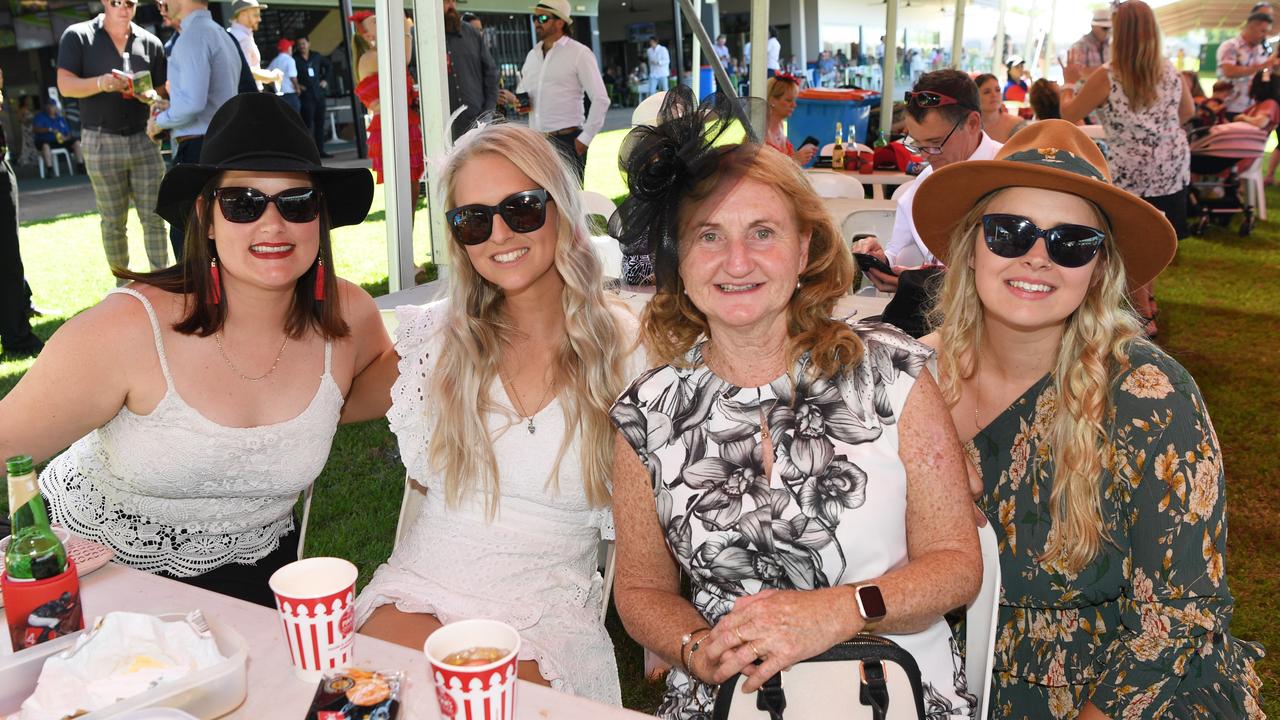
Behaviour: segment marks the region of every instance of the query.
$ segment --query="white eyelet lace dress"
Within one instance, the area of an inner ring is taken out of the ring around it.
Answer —
[[[179,577],[196,576],[228,563],[252,564],[277,548],[281,537],[293,529],[292,508],[300,493],[314,481],[325,465],[344,398],[331,373],[331,343],[325,345],[325,368],[316,394],[305,411],[285,422],[248,428],[225,427],[210,420],[188,405],[176,391],[164,350],[159,322],[150,301],[133,289],[121,288],[111,292],[128,294],[141,301],[148,313],[167,393],[151,413],[140,417],[124,407],[106,424],[82,438],[48,464],[38,481],[53,517],[76,534],[102,542],[114,550],[118,562],[149,572],[164,572]]]
[[[566,428],[558,398],[535,415],[536,433],[528,433],[521,418],[503,411],[491,412],[487,419],[499,476],[500,497],[497,517],[486,520],[483,497],[478,493],[455,508],[446,507],[443,479],[428,463],[426,444],[437,419],[425,393],[443,340],[447,300],[427,305],[399,307],[396,348],[401,358],[388,417],[409,475],[427,488],[426,499],[406,536],[357,598],[356,619],[360,626],[378,606],[392,603],[403,612],[432,614],[443,624],[471,618],[492,618],[512,625],[522,637],[520,660],[534,660],[555,689],[613,705],[622,703],[613,646],[600,618],[602,580],[597,570],[598,541],[614,538],[610,511],[589,506],[582,484],[577,438],[567,449],[559,466],[558,491],[546,484]],[[499,380],[489,390],[495,402],[510,404]]]

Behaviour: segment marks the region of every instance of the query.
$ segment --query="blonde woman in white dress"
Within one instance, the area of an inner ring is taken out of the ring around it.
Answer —
[[[398,308],[398,340],[373,376],[356,391],[346,410],[356,419],[386,412],[410,476],[427,488],[426,499],[409,532],[358,598],[357,620],[362,632],[416,649],[440,625],[477,616],[502,620],[521,632],[520,677],[601,702],[621,704],[613,646],[600,618],[602,583],[596,564],[600,538],[612,539],[609,474],[612,459],[611,402],[640,367],[631,367],[637,329],[630,312],[604,296],[601,266],[590,247],[576,179],[544,136],[521,127],[496,125],[465,135],[444,166],[444,180],[453,254],[448,298],[428,305]]]

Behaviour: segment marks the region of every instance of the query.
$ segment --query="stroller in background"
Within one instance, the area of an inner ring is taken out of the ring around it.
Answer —
[[[1255,210],[1242,192],[1240,175],[1262,159],[1271,128],[1259,128],[1244,122],[1230,122],[1192,131],[1189,135],[1191,156],[1190,167],[1192,178],[1189,196],[1188,217],[1191,233],[1202,236],[1213,218],[1222,226],[1229,226],[1233,215],[1242,214],[1239,234],[1242,238],[1248,236],[1256,224]]]

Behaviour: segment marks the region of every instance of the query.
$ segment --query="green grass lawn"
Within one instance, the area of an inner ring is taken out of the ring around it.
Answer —
[[[1176,261],[1159,280],[1161,343],[1195,375],[1205,395],[1224,451],[1228,476],[1229,578],[1237,605],[1232,629],[1238,636],[1264,642],[1273,654],[1280,652],[1280,574],[1275,561],[1280,547],[1280,462],[1273,446],[1280,421],[1276,392],[1280,370],[1280,234],[1274,219],[1246,239],[1215,227],[1206,237],[1184,240]],[[346,556],[360,567],[362,585],[390,552],[404,475],[394,440],[383,421],[339,429],[328,464],[317,483],[307,543],[308,554]],[[105,267],[95,214],[24,224],[21,234],[23,256],[37,305],[60,312],[35,324],[37,333],[47,338],[71,315],[98,301],[114,284]],[[333,232],[338,274],[371,289],[385,291],[387,273],[380,192],[370,222]],[[612,616],[610,625],[618,650],[626,706],[652,711],[658,693],[641,678],[641,654]],[[613,160],[624,133],[617,131],[597,137],[588,161],[588,187],[612,198],[626,193]],[[1280,718],[1280,666],[1271,657],[1262,664],[1266,712]],[[21,378],[31,361],[0,360],[0,398]],[[415,258],[420,262],[430,256],[422,212],[415,232]],[[140,229],[131,217],[132,258],[145,263]],[[1280,214],[1280,193],[1271,192],[1268,201]]]

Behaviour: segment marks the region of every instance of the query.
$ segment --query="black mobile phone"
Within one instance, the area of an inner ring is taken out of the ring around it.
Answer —
[[[892,267],[877,257],[873,255],[861,253],[853,253],[853,256],[863,273],[873,269],[890,276],[896,276],[897,274]]]
[[[816,148],[821,148],[821,143],[817,138],[813,136],[807,136],[801,143],[798,147],[803,147],[807,145],[812,145]]]

